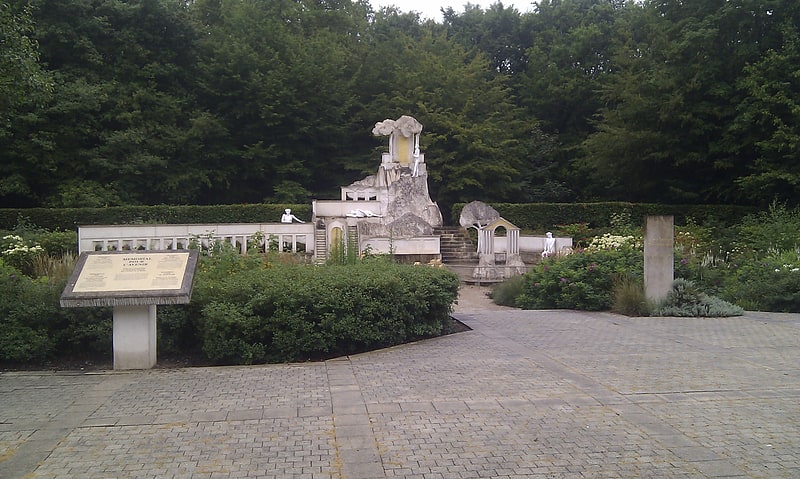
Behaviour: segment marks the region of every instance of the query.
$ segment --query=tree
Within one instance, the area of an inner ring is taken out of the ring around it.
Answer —
[[[9,204],[25,204],[34,195],[24,167],[9,161],[10,146],[18,141],[14,125],[17,119],[47,100],[52,91],[52,81],[49,74],[42,67],[39,61],[38,45],[33,35],[34,25],[30,9],[27,5],[16,2],[12,4],[0,3],[0,92],[0,143],[2,147],[4,159],[0,163],[0,200]]]
[[[444,23],[449,37],[469,51],[476,51],[481,52],[489,58],[491,69],[498,73],[511,75],[524,71],[527,60],[523,40],[524,35],[520,13],[514,8],[507,8],[500,2],[495,2],[486,11],[475,5],[467,5],[462,13],[458,14],[450,7],[443,11]]]
[[[223,177],[208,190],[211,197],[236,202],[269,200],[306,202],[313,195],[329,190],[332,179],[340,178],[340,170],[352,133],[353,90],[351,84],[356,71],[354,48],[366,24],[364,8],[346,1],[308,4],[290,1],[266,2],[224,3],[212,9],[213,1],[197,5],[208,34],[202,46],[200,96],[203,106],[225,125],[224,155],[211,159]]]
[[[583,144],[586,150],[585,170],[593,172],[595,187],[608,186],[614,198],[638,201],[674,202],[695,202],[742,201],[734,185],[749,159],[746,135],[733,140],[729,127],[735,119],[737,108],[747,94],[736,86],[748,62],[755,61],[774,41],[775,17],[758,2],[747,0],[669,1],[650,1],[632,11],[617,31],[620,45],[611,61],[613,73],[602,86],[601,95],[604,105],[597,117],[597,130]]]
[[[61,2],[53,0],[34,1],[37,39],[40,45],[42,62],[53,72],[54,92],[50,100],[18,120],[15,126],[15,145],[10,152],[10,165],[25,171],[32,193],[29,199],[33,204],[55,206],[101,206],[107,204],[146,203],[188,200],[191,195],[186,193],[198,184],[196,169],[181,169],[178,154],[192,115],[193,101],[189,92],[195,35],[181,2],[166,0],[149,0],[131,4],[114,0]]]
[[[618,2],[607,0],[552,0],[538,3],[535,12],[524,17],[521,29],[529,34],[524,41],[526,64],[513,81],[518,95],[532,117],[540,119],[545,132],[558,137],[559,147],[552,149],[549,159],[550,165],[548,176],[551,186],[539,200],[552,201],[574,199],[580,195],[587,196],[587,176],[572,165],[580,153],[579,145],[595,129],[591,121],[602,104],[597,91],[611,73],[610,59],[613,54],[614,29],[623,8]]]
[[[736,181],[746,199],[763,205],[775,200],[796,204],[800,195],[800,77],[800,46],[796,25],[787,21],[782,27],[784,42],[777,50],[771,49],[758,61],[746,66],[743,75],[739,78],[738,85],[747,95],[739,105],[737,118],[732,127],[732,135],[745,136],[752,144],[753,161],[748,164],[748,169]],[[764,192],[769,192],[772,196],[766,196]]]
[[[480,51],[469,51],[447,35],[447,31],[436,24],[430,23],[414,28],[404,28],[410,17],[391,12],[386,15],[376,17],[374,30],[358,83],[359,90],[366,93],[361,102],[365,112],[381,112],[381,118],[395,118],[410,111],[423,124],[422,149],[426,156],[432,195],[446,211],[452,203],[480,199],[491,201],[513,201],[522,198],[537,168],[544,136],[540,134],[537,123],[525,118],[521,109],[516,106],[505,75],[498,75],[489,68],[490,60]]]

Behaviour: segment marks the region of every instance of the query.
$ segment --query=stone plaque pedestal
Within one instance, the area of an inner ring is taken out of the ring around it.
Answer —
[[[190,302],[194,274],[199,254],[197,250],[185,251],[134,251],[112,252],[86,252],[81,255],[62,295],[60,302],[62,307],[89,307],[108,306],[113,307],[113,361],[115,370],[146,369],[154,367],[157,361],[157,304],[185,304]]]
[[[113,366],[115,370],[148,369],[155,366],[157,359],[157,348],[156,321],[157,309],[156,305],[141,305],[137,306],[117,306],[113,308]]]

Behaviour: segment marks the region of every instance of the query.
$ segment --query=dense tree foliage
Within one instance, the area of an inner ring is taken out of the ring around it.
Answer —
[[[422,149],[429,164],[431,195],[444,206],[471,200],[504,201],[618,200],[681,203],[717,202],[765,205],[775,199],[796,203],[800,195],[800,87],[800,4],[789,0],[650,0],[627,3],[621,0],[541,0],[532,12],[521,13],[498,2],[485,10],[470,4],[461,12],[445,9],[441,24],[391,7],[375,11],[367,0],[0,0],[0,206],[74,206],[296,202],[335,197],[337,188],[374,172],[384,141],[369,135],[374,122],[410,113],[423,123]]]

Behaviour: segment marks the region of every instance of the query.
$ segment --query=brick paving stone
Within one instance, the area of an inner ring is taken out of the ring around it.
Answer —
[[[654,477],[672,479],[737,477],[757,479],[800,478],[800,315],[759,313],[724,319],[630,318],[612,314],[565,311],[523,311],[509,309],[456,313],[471,331],[319,363],[238,367],[167,369],[123,372],[61,373],[30,371],[0,373],[0,478],[123,478],[474,479],[478,478],[585,479]]]

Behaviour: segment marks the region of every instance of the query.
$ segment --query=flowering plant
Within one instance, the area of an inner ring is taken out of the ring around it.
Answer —
[[[30,244],[20,236],[16,235],[7,235],[2,237],[2,241],[0,244],[0,254],[6,263],[24,272],[30,272],[35,258],[44,253],[43,248],[35,243]]]
[[[607,310],[611,308],[613,283],[614,277],[623,274],[641,278],[643,259],[641,251],[630,247],[621,247],[616,249],[585,249],[566,256],[547,259],[531,268],[524,276],[523,293],[516,298],[517,305],[525,309],[553,309]]]
[[[745,259],[738,268],[725,278],[724,289],[721,296],[728,301],[735,302],[746,309],[753,310],[787,312],[800,312],[800,253],[796,250],[772,251],[767,255],[761,258]]]
[[[641,248],[641,241],[635,237],[630,235],[625,236],[619,235],[614,235],[610,233],[606,233],[601,236],[593,238],[586,249],[589,251],[614,250],[627,247],[637,249]]]

